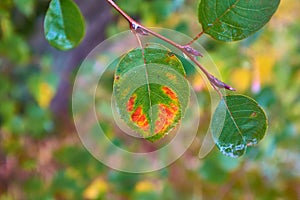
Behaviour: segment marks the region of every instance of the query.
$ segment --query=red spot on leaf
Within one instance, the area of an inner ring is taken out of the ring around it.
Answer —
[[[170,104],[170,106],[168,106],[164,104],[160,104],[159,107],[159,112],[158,119],[155,124],[155,133],[157,133],[164,132],[174,121],[178,112],[178,106],[177,106],[174,104]]]
[[[254,112],[249,116],[252,118],[256,117],[258,115],[256,114],[258,113]]]
[[[178,63],[176,55],[174,53],[170,52],[168,53],[167,54],[167,55],[165,59],[165,62],[169,63],[172,62],[176,62],[177,61]]]
[[[177,96],[176,95],[169,87],[163,86],[162,88],[163,92],[173,100],[177,100]]]
[[[142,108],[140,105],[140,108],[139,106],[131,116],[132,121],[136,122],[136,120],[137,122],[142,112]]]
[[[132,95],[134,96],[131,96],[127,103],[127,110],[128,112],[132,112],[134,107],[134,104],[136,99],[136,95]]]
[[[148,130],[149,128],[149,124],[148,119],[147,119],[145,114],[143,113],[142,108],[140,105],[132,114],[131,117],[132,120],[136,125],[144,130]]]
[[[174,53],[170,52],[168,54],[169,57],[175,57]]]

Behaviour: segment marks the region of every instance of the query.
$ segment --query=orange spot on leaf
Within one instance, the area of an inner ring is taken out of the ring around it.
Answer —
[[[142,112],[142,108],[140,107],[139,106],[131,116],[132,121],[136,122],[136,120],[137,122]]]
[[[163,86],[162,89],[167,96],[168,96],[173,100],[177,100],[177,96],[176,95],[169,87]]]
[[[175,54],[171,52],[169,52],[168,54],[167,52],[167,57],[165,58],[165,62],[169,63],[172,62],[177,61],[177,58]]]
[[[145,114],[143,113],[142,108],[140,105],[132,114],[131,117],[132,121],[139,127],[146,131],[149,127],[149,123],[147,119]]]
[[[256,117],[258,115],[256,114],[258,113],[254,112],[249,116],[252,118]]]
[[[176,80],[176,76],[174,74],[170,73],[166,73],[165,75],[171,80]]]
[[[168,54],[169,57],[175,57],[174,53],[170,52]]]
[[[131,96],[127,103],[127,110],[128,112],[132,112],[133,110],[136,97],[136,95],[132,95],[134,96]]]
[[[178,106],[174,105],[176,104],[170,104],[172,105],[168,106],[164,104],[160,104],[159,107],[159,112],[158,119],[155,124],[155,133],[158,133],[163,132],[173,123],[178,112]]]

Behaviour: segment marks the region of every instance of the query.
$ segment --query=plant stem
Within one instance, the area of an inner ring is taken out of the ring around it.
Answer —
[[[128,13],[126,13],[112,0],[107,0],[108,3],[113,7],[130,23],[134,21],[129,15],[126,14]]]
[[[190,45],[201,37],[204,33],[204,31],[201,31],[199,34],[194,37],[191,41],[186,44],[186,45]]]
[[[151,30],[137,22],[133,19],[126,13],[112,0],[107,0],[107,2],[125,18],[128,22],[132,31],[136,31],[136,32],[140,31],[143,34],[150,34],[168,43],[178,49],[186,55],[190,60],[196,64],[205,75],[207,77],[214,89],[218,91],[219,88],[226,88],[224,89],[235,91],[235,89],[223,82],[218,79],[207,71],[200,63],[195,57],[195,55],[200,56],[201,56],[201,54],[191,47],[189,45],[199,38],[200,38],[203,33],[203,32],[199,33],[194,39],[185,45],[181,45]]]

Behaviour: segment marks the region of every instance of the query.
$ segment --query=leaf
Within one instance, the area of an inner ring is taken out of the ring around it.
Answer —
[[[227,157],[223,155],[218,151],[213,151],[208,157],[204,159],[202,165],[199,167],[198,172],[202,179],[203,179],[207,182],[215,183],[217,184],[221,184],[227,182],[229,177],[230,173],[238,168],[240,164],[241,159],[238,159]]]
[[[52,100],[55,95],[58,84],[58,77],[55,75],[51,73],[47,72],[48,73],[44,75],[38,74],[40,75],[34,75],[30,77],[28,85],[29,85],[29,89],[35,99],[40,107],[44,109],[48,108]]]
[[[23,38],[16,34],[12,34],[2,40],[0,40],[0,55],[4,55],[9,59],[14,62],[21,64],[25,64],[29,61],[30,55],[29,47],[27,43]]]
[[[147,180],[143,180],[139,182],[135,185],[135,191],[139,193],[148,192],[155,191],[156,189],[156,185],[151,181]]]
[[[119,114],[126,124],[145,138],[150,141],[154,141],[159,139],[172,130],[178,123],[183,115],[189,100],[189,86],[185,76],[185,72],[182,64],[175,54],[166,49],[148,46],[144,51],[144,59],[142,55],[142,50],[138,48],[131,51],[124,56],[117,67],[115,74],[114,85],[114,96],[116,101],[116,105],[119,110]]]
[[[98,199],[104,194],[108,191],[109,186],[107,182],[104,182],[106,181],[99,177],[98,177],[85,189],[83,193],[84,199]]]
[[[234,41],[243,39],[249,36],[257,31],[263,27],[270,19],[275,12],[279,5],[280,1],[281,0],[216,0],[201,0],[198,9],[198,18],[204,32],[210,35],[214,38],[221,41]]]
[[[16,6],[22,13],[28,17],[30,17],[33,13],[34,12],[35,0],[14,0],[14,2]]]
[[[244,154],[247,146],[251,146],[256,144],[264,137],[267,127],[267,119],[265,114],[263,110],[257,103],[257,102],[250,98],[242,95],[230,95],[224,97],[219,104],[213,116],[211,127],[212,134],[216,144],[222,153],[227,156],[234,157],[238,157]]]
[[[71,0],[52,0],[47,11],[44,23],[45,36],[51,45],[61,50],[68,50],[73,48],[77,46],[83,38],[85,30],[84,20],[82,15],[79,9],[75,3]]]

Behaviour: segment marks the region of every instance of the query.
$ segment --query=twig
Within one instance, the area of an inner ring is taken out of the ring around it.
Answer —
[[[201,37],[204,33],[204,31],[201,31],[198,35],[194,37],[191,41],[186,44],[186,45],[190,45]]]
[[[219,94],[219,88],[224,88],[228,90],[234,91],[236,90],[232,87],[221,81],[207,71],[200,63],[195,57],[196,56],[202,56],[202,54],[188,45],[192,44],[195,40],[197,40],[203,34],[202,32],[195,37],[192,41],[185,45],[181,45],[145,27],[133,19],[126,13],[112,0],[107,0],[107,2],[125,18],[128,22],[130,26],[130,29],[134,31],[145,35],[146,34],[150,34],[168,43],[178,49],[186,55],[190,60],[196,64],[205,75],[207,77],[214,89],[218,91]]]

